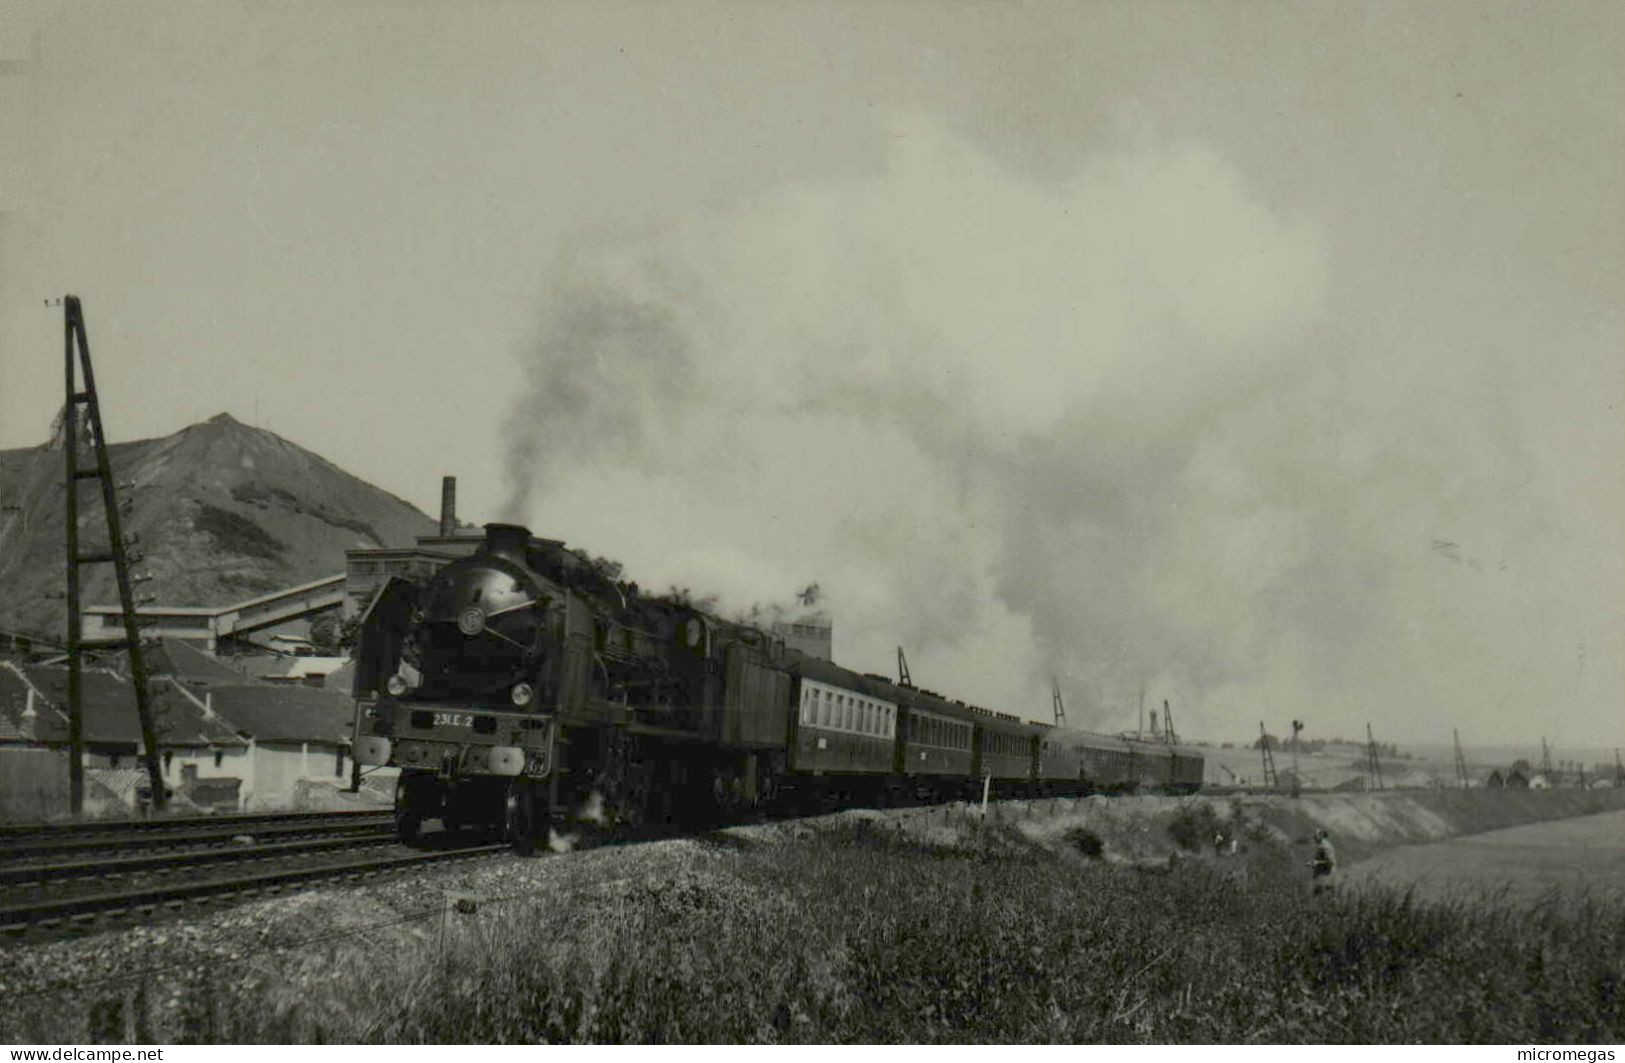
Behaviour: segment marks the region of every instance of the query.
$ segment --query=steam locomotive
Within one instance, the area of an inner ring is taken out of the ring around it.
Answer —
[[[873,674],[859,674],[789,648],[774,634],[708,614],[677,598],[647,596],[611,578],[582,556],[513,524],[488,524],[480,548],[420,581],[392,577],[375,595],[359,628],[355,693],[358,707],[353,747],[357,765],[398,767],[394,814],[401,838],[414,841],[428,819],[448,827],[498,827],[519,851],[530,851],[552,822],[575,817],[619,826],[702,819],[745,809],[976,797],[989,784],[1001,797],[1159,789],[1190,793],[1202,784],[1203,757],[1189,749],[1050,727],[974,706]]]

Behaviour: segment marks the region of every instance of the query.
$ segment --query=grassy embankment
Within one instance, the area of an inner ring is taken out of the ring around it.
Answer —
[[[37,1016],[32,1040],[95,1040],[126,1035],[216,1041],[590,1041],[1567,1042],[1625,1040],[1625,911],[1595,903],[1513,911],[1379,894],[1311,897],[1304,885],[1303,854],[1255,822],[1243,857],[1219,860],[1198,852],[1160,867],[1115,865],[1086,855],[1101,839],[1075,828],[1068,852],[1042,848],[1008,825],[964,830],[953,844],[927,844],[890,824],[848,819],[788,844],[686,841],[647,847],[630,878],[576,872],[594,861],[561,861],[546,890],[519,898],[482,900],[477,912],[449,916],[449,930],[267,961],[225,978],[202,971],[159,992],[104,1000],[83,1018]],[[1170,832],[1200,850],[1218,823],[1209,807],[1195,804],[1169,822]]]

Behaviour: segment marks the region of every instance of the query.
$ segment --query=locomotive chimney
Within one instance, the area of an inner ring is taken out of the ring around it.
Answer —
[[[528,528],[519,525],[499,523],[489,523],[484,526],[486,531],[485,549],[488,553],[504,558],[522,566],[527,565],[526,547],[531,536]]]
[[[456,489],[456,476],[444,476],[442,480],[442,497],[440,514],[439,535],[443,538],[449,538],[455,535],[457,526],[455,513]]]

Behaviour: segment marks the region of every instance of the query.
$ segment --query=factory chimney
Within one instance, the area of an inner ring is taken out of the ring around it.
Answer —
[[[456,506],[456,476],[444,476],[442,482],[442,496],[440,516],[439,534],[443,539],[455,536],[457,525],[455,510]]]

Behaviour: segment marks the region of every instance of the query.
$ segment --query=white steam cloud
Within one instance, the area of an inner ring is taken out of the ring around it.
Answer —
[[[552,266],[538,341],[525,355],[526,387],[511,419],[511,517],[623,561],[644,586],[685,585],[739,609],[820,582],[836,622],[837,657],[858,670],[889,671],[894,645],[907,646],[916,682],[1034,718],[1048,714],[1049,674],[1060,675],[1074,722],[1111,729],[1133,725],[1140,688],[1173,700],[1184,732],[1243,738],[1260,716],[1306,715],[1305,701],[1323,704],[1321,733],[1362,731],[1365,719],[1403,719],[1402,692],[1432,697],[1467,675],[1491,687],[1510,678],[1503,630],[1474,620],[1506,595],[1492,587],[1437,605],[1438,580],[1462,574],[1429,551],[1434,538],[1505,523],[1492,480],[1520,463],[1518,438],[1430,430],[1431,414],[1370,423],[1405,372],[1319,341],[1316,330],[1333,300],[1321,228],[1269,209],[1230,163],[1199,144],[1121,144],[1063,180],[1035,181],[925,120],[897,117],[881,173],[784,187],[765,197],[575,247]],[[1506,542],[1484,542],[1480,583],[1494,580]]]

